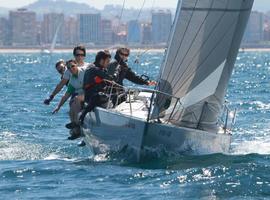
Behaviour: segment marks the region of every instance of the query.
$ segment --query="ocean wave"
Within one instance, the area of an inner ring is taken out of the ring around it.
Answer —
[[[78,154],[71,155],[73,150],[76,154],[79,148],[75,145],[63,146],[60,147],[55,145],[43,144],[40,142],[35,143],[31,140],[25,141],[25,138],[19,136],[15,133],[7,131],[0,133],[0,160],[48,160],[46,161],[54,160],[58,160],[69,161],[73,162],[80,158]],[[29,137],[29,135],[25,133],[24,137]]]

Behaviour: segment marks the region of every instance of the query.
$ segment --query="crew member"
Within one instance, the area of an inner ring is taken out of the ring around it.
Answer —
[[[61,100],[56,108],[54,109],[53,114],[57,113],[67,100],[71,97],[70,106],[70,112],[69,112],[71,123],[70,123],[65,126],[69,129],[72,129],[71,133],[71,137],[67,138],[71,140],[78,138],[80,135],[80,133],[78,117],[79,112],[81,112],[84,99],[83,81],[85,72],[87,68],[88,67],[78,67],[78,65],[76,61],[75,60],[71,60],[67,62],[67,67],[69,71],[70,71],[72,75],[69,82],[68,87],[68,88],[65,94],[61,99]]]
[[[136,75],[136,73],[132,71],[132,69],[128,67],[127,63],[130,52],[131,51],[127,48],[119,48],[116,52],[115,57],[115,61],[114,61],[110,64],[108,68],[108,72],[109,74],[114,76],[115,78],[115,82],[121,86],[123,86],[123,82],[125,78],[126,79],[136,84],[143,85],[153,86],[157,84],[156,83],[155,81],[148,80],[149,78],[143,75],[141,76]],[[114,94],[118,94],[113,96],[112,101],[114,106],[116,106],[120,104],[126,100],[126,96],[125,92],[123,88],[122,89],[118,87],[117,90],[115,87],[113,90]]]
[[[126,48],[119,48],[116,52],[115,57],[115,61],[110,64],[108,68],[108,73],[115,76],[115,82],[120,85],[123,85],[123,80],[126,79],[136,84],[142,85],[146,85],[151,86],[156,85],[156,83],[157,82],[144,79],[143,76],[139,76],[134,72],[133,72],[131,68],[129,68],[127,63],[130,52],[130,49]]]
[[[97,53],[93,67],[87,69],[85,73],[84,82],[83,86],[85,95],[85,101],[87,105],[85,109],[83,111],[80,117],[81,124],[82,123],[87,113],[92,111],[96,106],[101,106],[106,103],[108,99],[104,93],[102,93],[107,84],[113,79],[113,77],[107,74],[107,68],[110,62],[111,56],[109,52],[105,50],[106,51],[101,51]]]
[[[66,69],[65,64],[63,60],[60,60],[60,61],[56,63],[56,68],[58,72],[61,73],[61,80],[57,85],[54,90],[48,98],[44,100],[44,104],[49,105],[50,103],[54,98],[62,89],[65,85],[68,85],[69,80],[72,74],[71,74],[69,70]],[[85,68],[89,66],[89,63],[85,62],[84,61],[84,60],[86,56],[86,49],[84,46],[80,45],[78,46],[76,46],[73,50],[73,55],[77,64],[78,67],[85,67]],[[65,71],[63,72],[62,72],[64,69],[65,67]],[[58,70],[59,68],[60,70],[59,72]]]

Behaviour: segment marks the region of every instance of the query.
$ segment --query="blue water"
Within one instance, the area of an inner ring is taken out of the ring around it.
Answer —
[[[190,156],[181,156],[170,158],[164,157],[157,160],[147,161],[140,163],[130,163],[124,160],[107,157],[102,155],[94,157],[88,149],[77,147],[77,143],[66,140],[68,133],[63,125],[68,122],[68,108],[67,104],[57,115],[52,116],[51,112],[59,100],[60,94],[49,107],[42,104],[44,98],[48,96],[59,80],[58,76],[52,63],[61,58],[67,59],[71,58],[71,54],[54,54],[52,58],[38,54],[4,54],[0,55],[0,165],[0,199],[200,199],[270,199],[270,104],[269,100],[270,84],[270,53],[248,52],[239,54],[235,70],[229,86],[227,98],[231,102],[231,106],[238,108],[237,123],[233,134],[232,149],[230,155]],[[162,60],[162,53],[148,52],[142,56],[140,65],[133,64],[134,57],[131,58],[130,62],[138,73],[146,73],[152,78],[157,77],[159,66]],[[88,61],[93,60],[93,55],[89,55]]]

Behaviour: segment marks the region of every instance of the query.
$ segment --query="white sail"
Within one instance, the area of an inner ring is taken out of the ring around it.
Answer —
[[[50,49],[51,54],[54,50],[56,45],[58,34],[62,25],[62,21],[61,23],[60,21],[55,32],[52,43]]]
[[[235,62],[238,51],[254,0],[183,0],[179,1],[176,15],[169,42],[169,46],[166,55],[165,59],[160,71],[160,79],[157,90],[168,93],[179,98],[177,106],[174,105],[176,101],[164,95],[158,95],[155,100],[154,113],[158,113],[160,117],[168,118],[170,116],[170,121],[176,125],[205,130],[215,132],[217,127],[217,120],[222,108],[227,87]],[[153,117],[157,116],[153,113]]]

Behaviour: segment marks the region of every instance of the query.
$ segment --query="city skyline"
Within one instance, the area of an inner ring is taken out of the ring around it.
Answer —
[[[35,11],[27,8],[10,10],[7,15],[0,17],[0,46],[21,47],[46,47],[50,46],[65,47],[80,43],[84,43],[91,46],[118,45],[118,44],[131,45],[138,47],[148,45],[155,47],[164,47],[169,36],[174,12],[172,9],[163,9],[145,10],[140,13],[140,9],[132,9],[128,11],[129,18],[125,15],[118,17],[122,7],[108,6],[104,10],[98,11],[94,9],[95,13],[86,13],[82,12],[75,15],[66,15],[63,13],[50,12],[50,13]],[[252,11],[243,41],[244,45],[252,46],[257,45],[270,45],[270,12],[266,13],[258,11]],[[79,7],[78,11],[84,6],[72,3],[73,7]],[[45,0],[41,0],[39,7],[43,8]],[[66,3],[65,6],[69,7],[71,3]],[[61,6],[64,6],[64,0],[62,0]],[[53,0],[50,8],[54,6]],[[139,16],[144,12],[144,17]],[[109,9],[110,15],[106,15]]]
[[[69,0],[67,1],[79,3],[84,3],[88,4],[88,5],[99,9],[103,9],[104,6],[110,4],[117,5],[121,5],[123,4],[123,0],[114,0],[113,3],[109,0],[101,0],[97,1],[93,0]],[[145,3],[144,7],[147,8],[155,7],[172,8],[176,8],[176,7],[178,0],[164,0],[160,1],[154,0],[146,0]],[[35,0],[1,0],[1,5],[0,7],[3,7],[13,9],[23,7],[35,2],[37,1]],[[270,5],[269,0],[254,0],[254,3],[253,10],[266,11],[270,11]],[[140,8],[144,1],[145,0],[126,0],[126,8],[134,7],[135,8]]]
[[[92,7],[94,7],[98,9],[103,9],[105,5],[111,4],[116,5],[123,5],[123,0],[114,0],[113,3],[109,0],[101,0],[97,1],[93,0],[67,0],[67,1],[79,3],[85,3]],[[177,0],[168,0],[164,1],[150,0],[146,0],[145,3],[144,7],[147,8],[151,8],[152,6],[157,7],[175,8],[177,4]],[[15,2],[14,0],[2,0],[1,5],[0,7],[4,7],[13,9],[26,6],[37,1],[38,0],[19,0]],[[144,0],[126,0],[125,4],[127,8],[133,7],[135,8],[139,8],[143,4]]]
[[[43,21],[37,21],[37,14],[33,11],[25,9],[17,9],[9,12],[9,16],[7,18],[3,17],[0,18],[0,46],[23,47],[28,47],[49,46],[53,44],[59,46],[67,46],[82,43],[93,46],[120,44],[126,44],[131,43],[137,46],[142,44],[145,45],[165,45],[168,38],[172,22],[172,14],[169,9],[154,11],[151,13],[152,17],[151,21],[141,22],[134,20],[127,22],[123,22],[117,17],[113,17],[110,19],[106,19],[101,16],[101,13],[90,13],[86,14],[82,13],[78,14],[77,17],[70,16],[66,16],[62,13],[47,13],[43,15]]]

